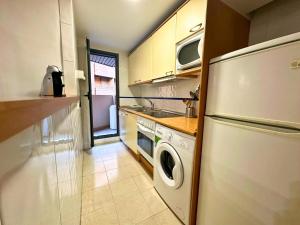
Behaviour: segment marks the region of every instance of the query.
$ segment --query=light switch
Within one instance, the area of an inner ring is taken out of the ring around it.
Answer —
[[[296,60],[292,62],[290,68],[292,69],[296,69],[300,68],[300,60]]]

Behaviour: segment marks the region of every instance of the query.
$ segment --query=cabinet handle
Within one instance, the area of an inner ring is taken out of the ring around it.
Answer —
[[[173,73],[173,71],[169,71],[164,74],[167,76],[171,76]]]
[[[202,23],[198,24],[190,29],[190,32],[195,32],[199,31],[202,27]]]

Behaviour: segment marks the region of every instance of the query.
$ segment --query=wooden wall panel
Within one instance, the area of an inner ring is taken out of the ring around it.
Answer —
[[[201,157],[203,133],[203,129],[207,92],[207,86],[209,71],[209,61],[213,58],[248,46],[248,42],[250,25],[250,21],[241,15],[219,0],[208,0],[206,16],[204,44],[202,68],[201,83],[200,100],[199,109],[198,130],[196,142],[196,149],[194,157],[194,162],[192,182],[190,224],[192,225],[196,224],[198,196],[200,177]]]

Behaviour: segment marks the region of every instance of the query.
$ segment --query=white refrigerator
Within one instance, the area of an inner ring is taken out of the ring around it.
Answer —
[[[296,34],[241,50],[215,59],[211,63],[210,68],[206,114],[204,129],[204,134],[199,191],[197,225],[300,225],[300,40],[300,34]]]

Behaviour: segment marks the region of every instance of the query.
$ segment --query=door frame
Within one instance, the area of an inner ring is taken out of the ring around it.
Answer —
[[[86,53],[87,59],[86,59],[87,64],[88,80],[88,92],[84,95],[88,98],[89,104],[89,113],[90,131],[90,146],[93,147],[94,147],[94,143],[93,128],[93,107],[92,100],[91,83],[91,74],[90,57],[90,41],[87,37],[86,39]]]
[[[96,139],[100,139],[119,136],[119,108],[119,54],[117,53],[100,50],[92,48],[90,48],[90,45],[86,45],[89,46],[88,57],[88,81],[89,85],[88,86],[89,90],[88,92],[90,97],[89,98],[90,121],[90,127],[91,145],[93,148],[94,144],[94,140]],[[91,54],[114,57],[116,60],[116,72],[115,77],[116,75],[116,84],[115,82],[116,88],[116,96],[115,100],[116,106],[117,131],[116,134],[112,134],[104,135],[94,138],[93,123],[93,105],[92,96],[91,83],[91,79],[90,56]]]

